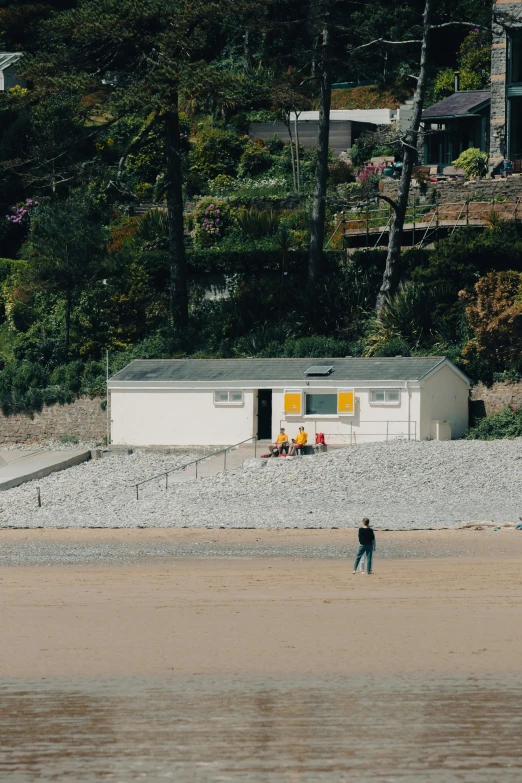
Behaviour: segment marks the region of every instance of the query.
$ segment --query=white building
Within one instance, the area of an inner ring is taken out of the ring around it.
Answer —
[[[26,87],[26,82],[22,79],[18,78],[17,73],[18,63],[22,56],[22,53],[18,52],[13,53],[5,52],[0,52],[0,91],[7,91],[13,87],[17,86]]]
[[[233,445],[254,436],[260,439],[274,439],[283,426],[292,438],[303,424],[312,443],[317,432],[323,432],[327,443],[344,444],[400,438],[415,440],[460,438],[468,428],[469,379],[445,357],[397,357],[392,358],[296,359],[221,359],[135,360],[110,379],[111,442],[122,445]]]

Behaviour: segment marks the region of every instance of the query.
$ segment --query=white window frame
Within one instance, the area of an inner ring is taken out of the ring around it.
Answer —
[[[401,388],[373,388],[369,390],[369,401],[370,405],[381,406],[392,406],[399,407],[401,404]],[[384,400],[375,400],[373,396],[377,393],[384,393]],[[391,393],[398,393],[398,400],[392,400],[388,399],[388,394]]]
[[[244,405],[244,394],[243,390],[233,389],[222,389],[218,390],[214,390],[213,395],[214,406],[223,407],[239,407]],[[228,394],[228,400],[221,400],[217,399],[217,395]],[[232,394],[236,394],[240,395],[241,399],[239,400],[231,400],[230,398]]]

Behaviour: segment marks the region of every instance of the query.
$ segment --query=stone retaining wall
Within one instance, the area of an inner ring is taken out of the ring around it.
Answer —
[[[436,183],[426,183],[426,187],[420,188],[415,182],[411,188],[411,195],[418,196],[421,203],[435,203],[436,197],[439,204],[458,203],[463,203],[468,199],[490,202],[495,198],[501,197],[503,200],[514,201],[518,198],[522,199],[522,176],[511,176],[504,180],[485,179],[473,182],[469,181],[444,181]],[[391,198],[397,198],[398,181],[384,178],[379,184],[380,191],[385,195]],[[518,217],[522,219],[522,202]]]
[[[104,398],[92,398],[85,397],[77,400],[71,404],[44,407],[41,413],[35,413],[33,418],[23,414],[18,414],[6,417],[0,413],[0,443],[4,444],[13,443],[21,443],[45,441],[49,439],[69,436],[73,436],[82,441],[93,440],[101,442],[106,435],[106,412],[99,407]]]
[[[481,384],[477,384],[472,390],[471,399],[474,401],[483,401],[486,415],[498,412],[509,405],[517,407],[522,407],[522,383],[495,383],[490,389]]]

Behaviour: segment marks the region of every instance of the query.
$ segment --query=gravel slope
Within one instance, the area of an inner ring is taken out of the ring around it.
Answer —
[[[0,527],[256,527],[353,527],[365,514],[381,529],[419,529],[451,527],[468,520],[517,521],[522,514],[522,440],[509,441],[399,442],[357,445],[321,456],[250,462],[242,468],[195,482],[173,485],[165,492],[164,479],[145,486],[136,502],[133,485],[135,481],[192,459],[194,455],[111,454],[98,461],[89,462],[0,494]],[[41,487],[43,507],[36,507],[36,484]]]

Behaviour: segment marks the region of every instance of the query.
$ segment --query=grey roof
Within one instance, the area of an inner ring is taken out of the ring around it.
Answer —
[[[23,53],[19,52],[12,53],[4,52],[0,52],[0,70],[4,70],[13,65],[21,59]]]
[[[479,91],[467,91],[457,92],[440,102],[433,105],[422,112],[422,120],[439,119],[445,119],[459,117],[473,116],[477,110],[488,104],[491,98],[491,94],[490,90],[483,90]]]
[[[280,381],[287,382],[307,380],[306,372],[312,362],[328,364],[334,369],[323,381],[351,382],[356,381],[394,381],[419,380],[444,361],[444,357],[397,357],[395,358],[324,358],[311,360],[307,358],[259,359],[179,359],[157,360],[135,360],[111,378],[111,382],[183,382]]]

